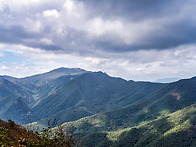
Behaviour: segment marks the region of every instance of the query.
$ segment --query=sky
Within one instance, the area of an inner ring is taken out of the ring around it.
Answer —
[[[101,71],[105,72],[111,76],[120,77],[128,80],[145,81],[155,81],[159,79],[188,78],[196,76],[196,0],[98,0],[18,0],[0,0],[0,75],[8,75],[16,77],[23,77],[45,72],[61,67],[76,68],[81,68],[92,71]]]

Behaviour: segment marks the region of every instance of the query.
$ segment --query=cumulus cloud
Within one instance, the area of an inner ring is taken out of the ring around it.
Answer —
[[[160,51],[155,50],[151,51],[146,51],[148,50],[130,52],[125,54],[120,54],[115,52],[107,54],[106,56],[110,55],[110,58],[104,57],[105,56],[99,57],[89,56],[83,57],[77,54],[68,54],[56,53],[36,48],[32,48],[20,45],[19,46],[13,45],[2,45],[0,48],[0,52],[3,51],[11,52],[14,56],[19,58],[23,58],[23,61],[18,63],[8,62],[2,62],[0,65],[1,67],[5,66],[10,68],[8,69],[0,69],[1,74],[6,73],[13,76],[22,77],[39,73],[46,72],[55,68],[62,67],[79,67],[87,70],[94,71],[100,70],[105,72],[112,76],[122,77],[128,80],[141,80],[156,81],[156,79],[173,77],[188,78],[195,74],[196,70],[193,68],[196,62],[196,47],[191,45],[174,48],[172,52],[169,49]]]
[[[185,2],[181,0],[161,1],[149,0],[151,1],[140,0],[136,1],[132,0],[129,1],[125,0],[110,0],[106,1],[102,0],[98,1],[85,0],[78,0],[54,1],[46,0],[42,1],[38,0],[34,1],[29,1],[25,0],[18,2],[13,0],[9,1],[0,0],[0,15],[1,19],[0,24],[0,41],[4,43],[22,44],[31,47],[54,51],[61,50],[64,52],[77,52],[81,54],[89,53],[89,51],[94,52],[94,50],[102,50],[106,52],[126,52],[138,50],[149,50],[151,49],[162,50],[179,46],[185,44],[195,43],[196,31],[192,31],[196,29],[194,14],[196,10],[194,7],[195,2],[191,0]],[[50,45],[48,42],[44,42],[42,38],[50,39]]]
[[[8,1],[0,0],[0,43],[3,47],[0,46],[0,56],[3,56],[5,50],[31,60],[39,60],[35,63],[46,67],[45,60],[56,60],[51,63],[53,68],[60,66],[80,67],[90,70],[101,70],[106,71],[115,76],[120,75],[128,79],[131,77],[140,78],[145,74],[147,80],[151,76],[159,78],[161,72],[163,75],[178,74],[181,78],[184,74],[182,68],[183,67],[184,71],[188,71],[190,66],[196,62],[196,43],[195,39],[196,35],[196,20],[194,15],[196,12],[195,6],[196,2],[193,0],[167,0],[163,1],[151,0],[101,0],[97,1],[93,0],[58,0],[54,1],[50,0],[23,0],[19,1],[11,0]],[[4,65],[10,67],[16,66],[25,69],[25,67],[34,67],[26,63],[16,64]],[[47,68],[41,69],[37,66],[35,67],[44,72]],[[0,67],[4,67],[3,62]],[[122,74],[122,70],[127,71]],[[171,70],[175,67],[175,71]]]
[[[43,11],[44,18],[45,17],[51,17],[49,18],[58,17],[56,18],[60,17],[60,16],[57,10],[55,9],[51,9],[53,10],[47,10]]]

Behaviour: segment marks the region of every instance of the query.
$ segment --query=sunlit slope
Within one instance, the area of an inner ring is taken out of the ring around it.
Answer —
[[[183,133],[187,133],[190,132],[192,137],[196,136],[194,132],[190,130],[194,129],[196,115],[195,111],[196,95],[196,78],[181,80],[177,82],[168,85],[152,95],[133,104],[133,105],[120,109],[108,112],[101,113],[72,122],[67,123],[63,124],[64,128],[71,127],[75,128],[75,131],[83,135],[86,141],[92,140],[91,136],[97,136],[99,139],[99,135],[103,140],[110,131],[114,132],[113,140],[115,140],[115,130],[117,135],[125,128],[135,127],[136,128],[129,131],[120,137],[116,137],[116,140],[118,140],[118,145],[124,143],[124,145],[132,138],[139,137],[134,141],[134,145],[142,146],[142,142],[146,144],[148,140],[150,144],[155,144],[158,142],[153,142],[154,139],[164,142],[161,137],[162,135],[163,139],[167,136],[172,135],[178,139],[184,139],[177,136],[181,135],[182,138]],[[174,143],[173,139],[172,138],[167,144]],[[109,143],[111,141],[106,138],[105,143]],[[175,130],[182,130],[177,133],[181,134],[175,134]],[[159,131],[156,131],[156,127],[158,127]],[[150,135],[153,139],[148,138]],[[192,144],[191,140],[188,144]],[[126,140],[127,136],[130,138]],[[163,126],[164,130],[161,130]],[[121,130],[119,132],[116,130]],[[174,132],[174,134],[171,133]],[[155,136],[152,135],[155,134]]]
[[[98,122],[102,123],[101,127],[105,127],[105,129],[110,129],[114,127],[120,126],[121,127],[125,126],[136,125],[141,122],[156,119],[161,116],[163,116],[169,114],[178,110],[196,103],[196,80],[194,79],[190,79],[186,80],[181,80],[177,82],[173,83],[170,84],[144,99],[142,99],[136,102],[131,105],[129,105],[120,109],[115,110],[101,113],[98,114],[90,117],[85,118],[85,123],[89,121],[90,125],[92,121],[95,125],[98,119],[99,120]],[[84,119],[80,119],[83,121]]]
[[[120,147],[118,146],[128,147],[132,146],[139,147],[171,147],[169,146],[176,147],[194,147],[196,144],[196,105],[195,104],[167,115],[151,121],[142,123],[136,126],[130,127],[125,129],[121,129],[116,131],[101,131],[103,132],[95,131],[91,131],[82,133],[77,135],[82,137],[84,141],[84,146],[103,146]]]

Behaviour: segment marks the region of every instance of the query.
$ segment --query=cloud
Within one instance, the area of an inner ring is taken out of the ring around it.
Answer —
[[[4,53],[0,52],[0,57],[3,57],[4,55]]]
[[[195,43],[196,31],[192,31],[196,29],[194,14],[196,10],[194,6],[195,2],[192,0],[187,1],[179,0],[163,1],[149,0],[151,1],[140,0],[136,1],[132,0],[129,1],[125,0],[110,0],[106,1],[102,0],[98,1],[84,0],[78,0],[54,1],[46,0],[42,1],[38,0],[34,1],[29,1],[25,0],[18,2],[13,0],[9,1],[4,1],[0,0],[0,15],[1,19],[0,24],[0,42],[11,44],[21,44],[30,47],[53,51],[60,50],[65,53],[76,52],[82,55],[91,54],[98,50],[106,52],[127,52],[141,50],[166,50],[186,44],[191,44]],[[50,43],[43,41],[43,38],[50,40]]]
[[[120,75],[127,79],[146,80],[153,79],[154,80],[167,77],[171,75],[181,77],[193,75],[196,71],[192,68],[196,62],[196,30],[196,20],[195,15],[196,11],[195,7],[196,3],[194,0],[167,0],[163,1],[151,0],[101,0],[97,1],[89,0],[58,0],[54,1],[50,0],[23,0],[19,1],[11,0],[8,1],[0,0],[0,56],[4,57],[6,51],[24,59],[24,62],[16,63],[1,63],[0,67],[6,66],[19,72],[18,68],[25,72],[19,76],[24,76],[32,72],[31,67],[36,73],[39,71],[44,72],[60,66],[73,67],[80,67],[89,70],[102,70],[114,76]]]
[[[24,59],[22,61],[17,63],[8,61],[0,62],[0,67],[5,66],[10,68],[8,69],[0,70],[1,74],[5,73],[13,76],[22,77],[40,73],[45,72],[60,67],[79,67],[87,70],[94,71],[103,71],[107,73],[112,76],[122,77],[128,80],[139,80],[156,81],[157,79],[164,78],[176,77],[183,78],[189,78],[195,74],[196,70],[193,68],[196,63],[196,46],[189,45],[187,46],[181,46],[172,50],[163,50],[159,51],[155,50],[146,51],[148,50],[135,51],[124,54],[120,53],[113,52],[101,57],[88,56],[84,57],[77,54],[64,54],[51,51],[48,51],[36,48],[32,48],[20,45],[19,46],[13,45],[2,45],[0,48],[0,52],[4,52],[4,51],[12,53],[12,58],[16,57],[20,59],[20,58]],[[106,57],[110,55],[110,58]]]
[[[6,70],[10,68],[8,67],[4,65],[0,67],[1,70]]]
[[[56,9],[51,9],[53,10],[47,10],[43,11],[43,13],[44,17],[48,17],[52,18],[53,17],[58,17],[56,18],[60,17],[60,15]]]

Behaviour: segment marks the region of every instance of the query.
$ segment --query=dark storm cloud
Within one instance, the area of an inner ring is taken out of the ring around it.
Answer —
[[[186,23],[180,22],[181,23],[176,23],[172,25],[165,26],[165,30],[158,30],[148,34],[146,37],[139,40],[135,43],[130,45],[124,43],[118,40],[118,38],[111,35],[106,36],[102,36],[98,39],[94,40],[94,44],[101,49],[108,51],[117,52],[124,52],[142,50],[152,50],[150,49],[162,50],[174,48],[184,44],[192,44],[196,43],[196,39],[195,41],[196,35],[196,26],[192,25],[190,22]],[[110,41],[106,40],[109,38],[115,38],[116,41]]]
[[[114,18],[118,17],[119,18],[129,19],[137,21],[144,19],[154,18],[174,13],[179,13],[181,9],[183,1],[182,0],[176,1],[178,0],[166,0],[162,1],[156,0],[98,0],[100,1],[92,0],[80,0],[80,1],[85,3],[86,7],[90,11],[89,15],[100,15],[105,18],[108,19],[108,17]],[[187,4],[191,1],[186,1]]]
[[[8,43],[12,44],[16,43],[20,43],[23,38],[25,38],[38,37],[32,34],[28,34],[22,26],[14,26],[10,27],[0,24],[0,41],[4,43]]]
[[[54,44],[49,45],[42,43],[27,43],[24,45],[34,48],[39,48],[45,50],[52,51],[56,51],[63,50],[61,46]]]
[[[64,10],[64,5],[61,0],[57,2],[46,0],[48,1],[43,1],[36,5],[29,5],[29,7],[23,7],[19,10],[15,8],[15,5],[9,5],[9,3],[0,9],[1,24],[0,27],[0,42],[10,44],[22,44],[30,47],[53,51],[59,50],[66,53],[76,52],[80,54],[95,54],[98,49],[105,52],[125,52],[141,50],[148,50],[152,49],[161,50],[168,49],[186,44],[196,43],[196,30],[196,19],[194,15],[196,11],[194,4],[195,4],[194,0],[160,0],[98,0],[73,0],[75,7],[74,11],[79,11],[77,12],[69,12]],[[38,32],[33,32],[26,21],[28,20],[40,22],[41,28]],[[47,39],[52,43],[47,43],[40,40]],[[43,14],[46,14],[51,17],[46,18]],[[60,33],[57,33],[58,28],[60,28]],[[81,3],[84,8],[80,9]],[[53,14],[56,18],[52,18]],[[99,18],[97,22],[95,20]]]
[[[97,39],[96,46],[102,47],[102,49],[120,52],[144,49],[144,50],[153,49],[161,50],[179,46],[185,44],[195,43],[196,31],[196,27],[195,23],[196,19],[190,16],[192,10],[188,11],[189,12],[184,12],[184,10],[192,7],[195,2],[191,0],[186,1],[178,0],[168,0],[164,1],[150,0],[136,0],[138,1],[132,0],[99,0],[101,1],[84,0],[84,2],[89,11],[89,15],[92,17],[96,16],[101,16],[105,19],[118,19],[123,20],[128,23],[131,22],[139,22],[143,20],[154,19],[154,23],[156,23],[156,20],[163,18],[164,19],[170,18],[170,19],[174,18],[172,22],[166,20],[163,25],[162,23],[156,24],[162,29],[158,29],[148,33],[148,35],[142,38],[130,45],[119,41],[118,38],[116,41],[112,42],[101,39]],[[126,32],[129,32],[128,28]],[[101,38],[105,38],[102,35]],[[154,25],[153,22],[152,20],[152,25]],[[138,29],[138,34],[140,31]]]
[[[26,32],[26,31],[22,26],[18,26],[6,27],[2,25],[0,25],[0,42],[4,43],[13,44],[22,44],[26,46],[36,48],[40,48],[46,50],[62,50],[62,48],[58,45],[52,44],[48,45],[40,42],[39,39],[43,36],[39,33],[34,33]]]
[[[28,32],[23,26],[17,25],[9,26],[5,27],[2,25],[0,25],[1,29],[0,29],[4,34],[5,36],[9,37],[9,35],[20,39],[21,37],[21,39],[24,38],[36,38],[40,36],[40,34],[36,33]]]

